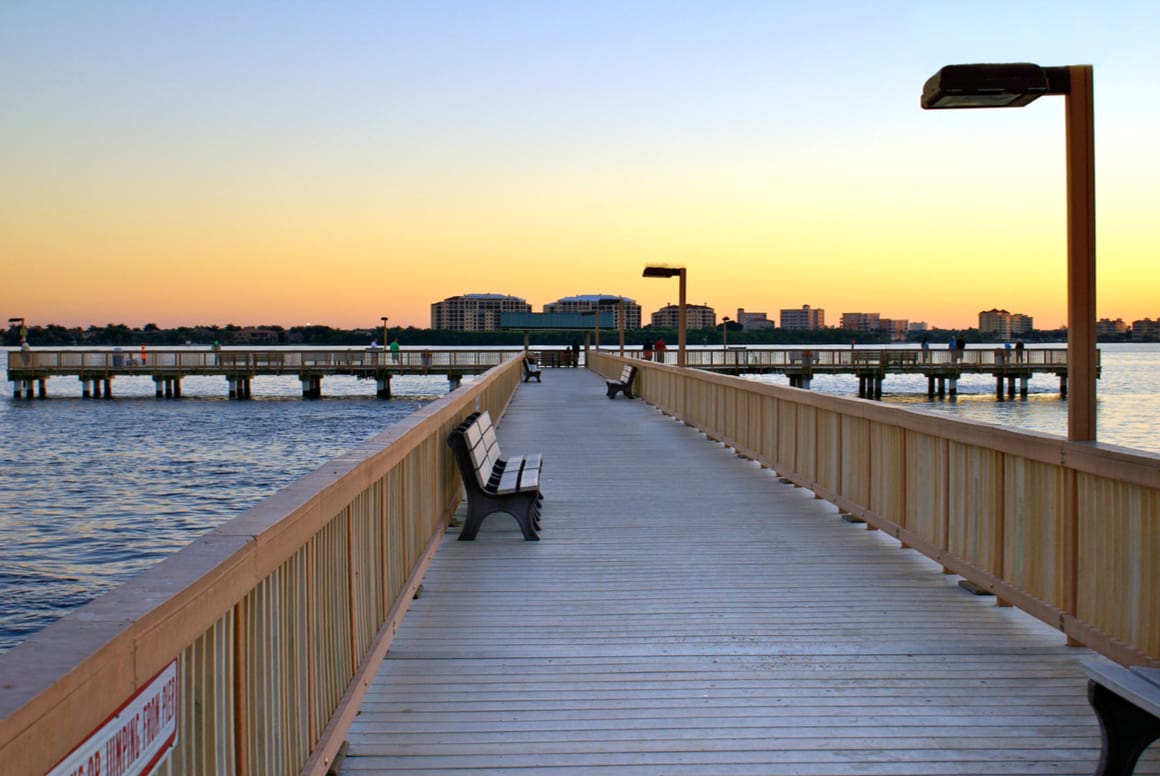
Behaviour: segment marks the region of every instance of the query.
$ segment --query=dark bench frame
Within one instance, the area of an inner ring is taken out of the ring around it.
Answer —
[[[473,540],[486,517],[497,512],[507,513],[516,519],[526,541],[538,541],[539,517],[543,498],[539,487],[542,458],[540,454],[502,458],[489,412],[471,413],[449,436],[448,443],[453,451],[464,485],[467,497],[467,514],[458,540]]]
[[[620,376],[619,380],[606,380],[608,398],[614,399],[618,392],[622,392],[627,398],[631,399],[635,398],[632,392],[632,384],[637,372],[637,367],[630,365],[625,365]]]
[[[1095,776],[1131,776],[1139,758],[1150,745],[1160,737],[1160,668],[1126,668],[1102,658],[1083,660],[1083,666],[1089,677],[1088,698],[1100,722],[1102,744],[1100,760]]]
[[[523,372],[524,376],[524,382],[529,382],[533,377],[538,382],[542,382],[541,377],[541,370],[536,366],[536,362],[526,355],[522,361]]]

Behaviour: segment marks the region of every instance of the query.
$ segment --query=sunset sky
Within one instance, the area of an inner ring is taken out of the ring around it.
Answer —
[[[918,100],[924,81],[945,63],[1021,61],[1094,65],[1099,317],[1160,318],[1160,108],[1160,3],[1082,0],[731,2],[525,0],[300,2],[4,0],[0,8],[0,316],[67,325],[325,324],[333,326],[430,325],[429,304],[455,294],[486,292],[521,296],[534,307],[574,294],[624,294],[650,312],[677,299],[676,281],[641,278],[647,262],[687,266],[689,302],[714,306],[718,316],[812,305],[834,326],[843,312],[868,312],[948,327],[975,326],[978,311],[998,307],[1031,315],[1039,329],[1066,323],[1064,100],[1053,96],[1012,111],[922,111]]]

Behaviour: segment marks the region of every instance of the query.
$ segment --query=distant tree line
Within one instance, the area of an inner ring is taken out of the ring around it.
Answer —
[[[284,327],[275,325],[246,327],[230,324],[223,326],[184,326],[165,330],[150,322],[139,329],[121,324],[70,328],[53,324],[27,327],[27,338],[32,347],[75,346],[107,347],[213,345],[259,347],[263,346],[365,347],[382,339],[382,328],[342,329],[311,325]],[[735,323],[730,322],[726,341],[730,346],[767,345],[847,344],[854,340],[858,345],[890,344],[889,335],[879,332],[857,332],[834,328],[803,330],[778,328],[744,331]],[[465,331],[391,327],[387,334],[404,346],[521,346],[525,340],[523,331]],[[955,336],[962,336],[969,342],[994,342],[995,338],[973,329],[933,329],[923,332],[911,332],[907,341],[918,343],[925,335],[933,348]],[[536,346],[567,346],[574,340],[583,343],[585,331],[534,331],[529,334],[529,344]],[[625,345],[639,346],[661,337],[674,347],[678,339],[677,330],[646,327],[625,331]],[[687,342],[691,345],[712,345],[722,343],[724,336],[722,326],[688,331]],[[1027,343],[1066,342],[1066,329],[1054,330],[1035,330],[1021,337]],[[17,327],[8,326],[0,337],[4,346],[18,347],[21,341]],[[619,344],[619,331],[602,329],[600,334],[601,346]],[[1100,341],[1133,341],[1128,337],[1104,338]]]

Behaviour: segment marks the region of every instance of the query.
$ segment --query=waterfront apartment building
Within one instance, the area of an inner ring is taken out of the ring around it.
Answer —
[[[703,305],[690,305],[686,304],[686,330],[714,328],[717,322],[714,308]],[[653,313],[651,317],[651,324],[654,328],[675,329],[679,327],[679,306],[670,304]]]
[[[1097,337],[1104,336],[1121,336],[1128,333],[1128,325],[1120,318],[1113,320],[1104,318],[1098,320],[1096,324],[1096,331]]]
[[[804,305],[799,309],[781,309],[779,316],[781,329],[813,330],[825,328],[824,315],[824,310],[820,308],[812,308],[808,305]]]
[[[909,331],[909,321],[905,319],[880,319],[879,324],[879,330],[884,333],[888,334],[891,342],[903,342],[907,340]]]
[[[880,313],[871,313],[851,312],[842,314],[840,320],[840,328],[846,330],[857,332],[876,332],[880,330],[881,326],[881,322]]]
[[[775,328],[775,323],[767,317],[766,312],[753,312],[747,311],[742,308],[738,308],[736,321],[741,327],[743,331],[767,330]]]
[[[616,328],[621,327],[620,314],[621,300],[624,304],[624,320],[623,325],[625,329],[641,329],[642,315],[640,305],[630,298],[615,295],[593,294],[591,295],[578,295],[559,299],[554,302],[546,303],[543,307],[543,313],[588,313],[596,310],[609,311],[613,313]]]
[[[490,331],[499,329],[501,312],[531,312],[531,306],[524,299],[508,295],[485,293],[475,293],[450,297],[431,305],[431,328],[464,331]]]
[[[1131,331],[1133,339],[1148,340],[1160,338],[1160,320],[1153,320],[1148,318],[1133,321]]]
[[[1033,327],[1033,320],[1031,316],[1017,313],[1011,313],[1004,309],[993,309],[978,313],[978,327],[980,334],[994,337],[1000,340],[1006,340],[1028,333]]]

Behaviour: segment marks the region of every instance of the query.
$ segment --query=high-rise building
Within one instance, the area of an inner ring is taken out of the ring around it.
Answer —
[[[467,331],[491,331],[499,328],[501,312],[531,312],[531,307],[524,299],[508,295],[483,293],[477,293],[450,297],[431,305],[431,328]]]
[[[824,310],[819,308],[812,308],[808,305],[804,305],[799,309],[782,309],[779,316],[781,329],[788,329],[808,330],[825,328],[824,315]]]
[[[840,325],[841,329],[859,332],[877,332],[880,328],[880,313],[866,313],[852,312],[841,314]]]
[[[879,330],[889,335],[891,341],[898,342],[906,341],[909,328],[909,322],[905,319],[883,319],[879,320]]]
[[[1006,340],[1011,338],[1011,313],[1004,309],[994,308],[986,311],[981,311],[978,315],[978,328],[981,335],[992,336],[1000,340]]]
[[[1005,340],[1028,333],[1033,329],[1033,317],[1018,313],[1010,313],[1004,309],[992,309],[979,313],[979,322],[978,326],[980,334],[992,336],[1001,340]]]
[[[739,308],[737,311],[737,317],[736,321],[741,327],[743,331],[751,331],[772,329],[776,327],[774,321],[770,320],[765,312],[752,312]]]
[[[631,298],[613,295],[595,294],[593,295],[580,295],[562,298],[543,306],[543,313],[586,313],[598,310],[613,313],[616,328],[620,327],[620,304],[623,299],[624,306],[624,329],[641,329],[641,306]]]
[[[1160,338],[1160,320],[1153,320],[1148,318],[1133,321],[1131,331],[1133,339],[1153,339]]]
[[[1026,334],[1034,328],[1033,323],[1033,317],[1022,314],[1014,313],[1011,316],[1011,335],[1016,336]]]
[[[1128,325],[1120,318],[1113,320],[1104,318],[1098,320],[1096,324],[1096,330],[1097,336],[1117,336],[1126,334],[1128,330]]]
[[[712,328],[716,327],[716,314],[713,308],[703,305],[694,305],[686,304],[686,330]],[[670,304],[651,314],[651,325],[655,328],[676,329],[679,325],[679,305]]]

